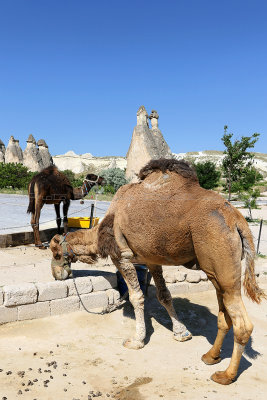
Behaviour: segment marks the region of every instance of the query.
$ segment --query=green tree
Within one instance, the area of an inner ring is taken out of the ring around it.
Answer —
[[[205,161],[207,162],[202,162],[194,163],[193,165],[196,171],[198,178],[200,186],[206,189],[212,189],[218,186],[221,175],[221,172],[216,169],[216,164],[210,161]]]
[[[0,188],[6,188],[11,187],[14,189],[26,189],[29,183],[32,178],[36,173],[32,172],[29,171],[27,167],[23,166],[22,164],[8,163],[0,163]]]
[[[253,153],[246,150],[250,148],[253,148],[258,139],[259,135],[258,133],[254,133],[251,137],[246,136],[242,136],[240,140],[236,140],[232,142],[233,133],[227,133],[228,127],[224,125],[224,134],[222,140],[226,148],[224,152],[225,156],[223,160],[222,166],[225,179],[226,177],[226,184],[228,191],[228,200],[231,200],[231,196],[233,189],[233,184],[239,183],[240,190],[243,190],[241,186],[241,182],[245,183],[249,174],[251,177],[251,169],[253,162],[254,157]]]
[[[78,187],[82,186],[83,182],[83,179],[80,177],[77,178],[73,172],[73,171],[72,171],[68,169],[61,172],[68,178],[70,182],[73,187]]]
[[[101,176],[105,179],[105,183],[107,187],[109,186],[114,188],[116,192],[121,186],[122,186],[127,183],[127,181],[125,177],[125,172],[119,168],[111,168],[109,169],[104,170],[101,172]],[[110,192],[112,193],[111,187],[109,191]]]

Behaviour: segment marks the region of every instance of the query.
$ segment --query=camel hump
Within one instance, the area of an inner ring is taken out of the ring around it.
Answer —
[[[180,175],[193,181],[198,182],[197,175],[195,170],[189,163],[184,160],[169,159],[162,158],[155,160],[149,161],[139,172],[138,176],[140,180],[144,180],[147,176],[156,171],[161,171],[163,174],[167,171],[171,171],[175,172]]]
[[[115,239],[113,224],[114,226],[114,214],[109,214],[105,216],[103,220],[99,226],[98,233],[98,253],[102,258],[106,258],[110,256],[114,258],[119,258],[121,254],[120,250]]]

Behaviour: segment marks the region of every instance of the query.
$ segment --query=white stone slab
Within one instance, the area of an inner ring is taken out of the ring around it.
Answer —
[[[38,292],[38,301],[40,302],[47,301],[55,299],[59,299],[67,297],[67,285],[65,281],[56,281],[58,282],[38,283],[36,285]]]
[[[47,302],[37,302],[37,303],[18,306],[18,320],[26,320],[40,318],[50,316],[50,305],[49,301],[45,301]]]
[[[37,289],[35,285],[31,283],[23,283],[25,284],[17,285],[8,285],[3,287],[4,295],[4,305],[7,307],[26,304],[31,304],[36,302],[37,300]]]

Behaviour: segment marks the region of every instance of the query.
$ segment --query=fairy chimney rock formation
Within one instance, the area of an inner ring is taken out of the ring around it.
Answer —
[[[33,136],[34,135],[29,135],[28,139],[27,140],[27,145],[23,153],[23,162],[24,166],[28,167],[29,170],[34,172],[36,171],[40,171],[44,168],[43,165],[41,156],[40,156],[38,148],[36,146],[36,142]]]
[[[46,168],[53,164],[53,160],[51,155],[49,152],[48,146],[45,141],[44,139],[39,139],[37,143],[39,149],[39,153],[42,161],[43,168]]]
[[[136,182],[138,173],[143,166],[152,159],[165,158],[171,158],[172,154],[158,127],[158,113],[153,109],[149,118],[145,106],[141,106],[137,112],[137,124],[133,131],[131,143],[127,155],[127,159],[126,178],[132,182]],[[152,127],[150,130],[148,120],[150,117]]]
[[[13,138],[15,137],[11,136],[5,153],[5,163],[22,163],[23,161],[23,154],[21,149],[19,145],[19,141]]]
[[[0,140],[0,162],[5,162],[5,150],[6,152],[5,146],[1,139]]]

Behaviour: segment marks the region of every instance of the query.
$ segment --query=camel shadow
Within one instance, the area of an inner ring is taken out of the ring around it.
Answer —
[[[174,307],[180,320],[192,334],[194,339],[195,336],[204,336],[210,345],[203,352],[207,352],[214,343],[217,333],[217,315],[215,315],[205,306],[190,302],[190,300],[186,298],[174,298],[173,301]],[[154,332],[152,321],[154,319],[161,325],[171,331],[172,331],[172,323],[166,310],[151,293],[145,300],[145,318],[147,333],[145,344],[149,343],[151,337]],[[232,354],[234,340],[232,328],[227,335],[224,341],[221,353],[222,359],[231,358]],[[253,339],[250,338],[245,348],[244,355],[251,359],[255,359],[262,354],[252,347]],[[134,319],[134,311],[129,301],[124,305],[123,312],[124,316]],[[242,357],[237,377],[244,371],[250,367],[253,364],[244,357]]]

